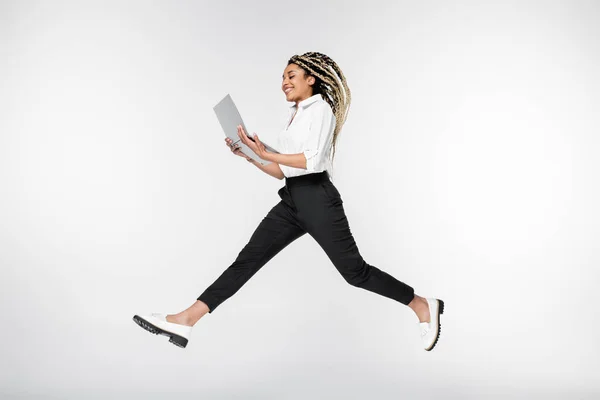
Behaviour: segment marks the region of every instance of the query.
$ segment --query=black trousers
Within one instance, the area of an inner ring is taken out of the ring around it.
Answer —
[[[407,305],[414,299],[414,289],[374,266],[370,265],[364,261],[354,240],[344,210],[341,195],[329,178],[327,171],[287,178],[285,186],[278,190],[281,201],[273,207],[263,219],[235,260],[197,299],[207,304],[209,312],[213,312],[219,305],[234,294],[266,263],[289,244],[306,233],[310,234],[323,249],[333,264],[349,284],[368,290]]]

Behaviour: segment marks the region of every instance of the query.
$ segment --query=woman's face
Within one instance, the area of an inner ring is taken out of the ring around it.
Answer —
[[[298,65],[291,63],[285,69],[282,78],[282,89],[286,96],[286,100],[290,102],[296,102],[296,104],[305,99],[312,96],[313,91],[312,86],[315,82],[315,78],[312,76],[307,76],[304,71]]]

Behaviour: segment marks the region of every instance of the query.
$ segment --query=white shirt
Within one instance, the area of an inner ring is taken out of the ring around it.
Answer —
[[[301,101],[298,105],[292,104],[289,109],[289,116],[285,126],[278,136],[278,151],[283,154],[294,154],[303,153],[306,158],[306,169],[290,167],[280,163],[280,167],[285,177],[291,177],[320,172],[327,170],[331,176],[332,163],[329,156],[331,151],[333,134],[336,124],[336,119],[329,104],[322,98],[321,94],[317,94]]]

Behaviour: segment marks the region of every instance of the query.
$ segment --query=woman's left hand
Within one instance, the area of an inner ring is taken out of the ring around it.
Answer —
[[[253,136],[254,141],[247,137],[246,133],[241,125],[238,125],[238,135],[244,144],[245,144],[256,154],[262,159],[266,161],[272,161],[268,158],[272,153],[268,152],[265,147],[260,141],[257,135],[255,133]]]

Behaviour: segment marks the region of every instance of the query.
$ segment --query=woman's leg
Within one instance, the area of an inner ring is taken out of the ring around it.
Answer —
[[[295,200],[308,233],[318,242],[341,275],[351,285],[365,289],[397,301],[413,309],[421,321],[429,321],[427,301],[422,297],[415,295],[413,288],[376,267],[369,264],[362,257],[356,244],[350,229],[348,220],[345,213],[341,196],[331,181],[326,181],[311,187],[311,190],[298,190]]]
[[[284,201],[280,201],[277,205],[272,208],[256,229],[247,244],[240,252],[235,260],[198,298],[196,302],[187,309],[177,314],[167,315],[167,321],[192,326],[203,316],[207,313],[211,313],[222,303],[234,294],[263,266],[278,253],[289,244],[306,233],[297,223],[294,217],[294,212]]]
[[[419,322],[430,322],[430,317],[429,306],[427,302],[426,298],[419,296],[415,294],[415,297],[408,305],[415,313],[419,319]]]

